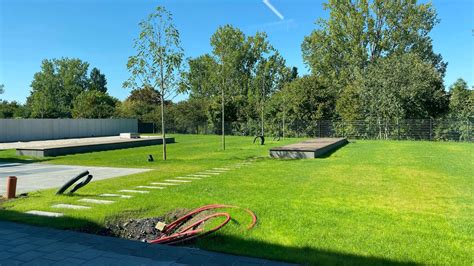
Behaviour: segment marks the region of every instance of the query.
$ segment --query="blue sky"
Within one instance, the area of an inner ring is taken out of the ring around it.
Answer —
[[[323,0],[272,0],[271,2],[286,18],[282,21],[259,0],[120,0],[0,0],[0,84],[5,84],[6,92],[0,98],[8,100],[25,101],[30,92],[30,86],[34,73],[40,71],[40,64],[43,59],[66,57],[79,58],[90,63],[90,68],[97,67],[106,75],[110,94],[120,99],[126,98],[130,91],[122,88],[121,83],[129,77],[126,68],[127,57],[134,53],[132,43],[138,32],[138,23],[148,15],[158,5],[163,5],[173,13],[175,23],[181,34],[181,41],[187,57],[194,57],[210,51],[209,39],[219,25],[231,24],[241,29],[247,34],[252,34],[258,31],[266,31],[273,46],[277,48],[285,58],[288,66],[297,66],[301,74],[306,72],[301,55],[300,47],[303,38],[315,28],[314,21],[319,18],[326,18],[327,14],[322,7]],[[459,77],[465,78],[470,86],[474,85],[474,28],[474,0],[433,0],[441,22],[432,32],[435,51],[442,54],[445,60],[449,62],[445,83],[448,87]]]

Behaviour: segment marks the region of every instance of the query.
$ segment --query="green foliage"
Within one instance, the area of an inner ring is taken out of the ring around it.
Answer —
[[[107,92],[107,86],[106,88],[107,82],[105,75],[100,73],[100,70],[96,68],[93,68],[91,71],[90,75],[89,84],[88,90],[94,90],[105,93]]]
[[[10,102],[6,101],[0,101],[0,118],[27,118],[28,114],[27,110],[25,106],[15,101]]]
[[[359,0],[346,1],[330,0],[323,6],[331,13],[328,20],[321,19],[317,21],[318,28],[305,38],[302,47],[304,61],[311,67],[312,73],[324,77],[326,82],[339,90],[343,89],[354,77],[354,69],[365,69],[370,62],[374,62],[383,57],[396,54],[415,53],[425,61],[429,62],[438,70],[440,74],[444,75],[446,64],[442,62],[441,56],[433,52],[431,39],[429,33],[438,22],[436,12],[431,3],[418,4],[417,1],[405,1]]]
[[[364,111],[363,110],[365,119],[381,121],[404,119],[429,118],[438,117],[446,111],[448,103],[448,99],[444,89],[442,77],[436,69],[430,64],[426,63],[415,54],[406,54],[399,56],[395,55],[386,58],[382,58],[369,66],[361,83],[363,88],[359,91]]]
[[[161,127],[163,139],[165,139],[165,99],[171,99],[180,91],[178,86],[181,73],[181,66],[184,54],[181,46],[179,33],[173,23],[172,16],[164,7],[158,6],[154,13],[150,14],[147,19],[139,23],[140,29],[139,37],[135,40],[134,47],[137,52],[135,56],[130,56],[127,63],[127,67],[131,75],[129,79],[123,83],[124,87],[135,89],[146,87],[155,89],[159,89],[161,106]],[[166,143],[163,144],[163,159],[166,160]]]
[[[450,96],[449,111],[449,117],[454,119],[463,120],[474,119],[474,90],[470,90],[467,84],[464,80],[460,78],[454,84],[450,86],[449,91]]]
[[[31,93],[27,100],[27,106],[31,111],[31,117],[36,118],[68,118],[72,117],[72,113],[73,103],[79,95],[88,90],[94,90],[102,92],[106,92],[106,82],[105,75],[101,74],[97,68],[93,69],[90,75],[90,80],[87,75],[89,64],[78,59],[62,58],[61,59],[43,60],[40,72],[35,73],[34,78],[31,85],[32,89]]]
[[[229,25],[226,25],[218,28],[211,38],[212,53],[188,60],[189,69],[183,74],[182,90],[190,93],[190,98],[210,100],[207,110],[208,120],[214,132],[226,132],[241,131],[239,124],[249,121],[264,121],[265,103],[273,94],[281,89],[285,83],[297,77],[297,69],[290,69],[285,66],[285,59],[269,44],[266,33],[257,32],[254,36],[247,36],[239,29]],[[230,121],[224,124],[233,124],[233,129],[222,129],[222,121]]]
[[[117,108],[117,112],[120,117],[131,118],[136,118],[142,122],[148,122],[159,123],[159,118],[161,118],[160,109],[161,101],[161,97],[160,93],[156,90],[150,87],[147,87],[139,89],[134,89],[126,100],[121,103]]]
[[[30,107],[32,111],[32,117],[47,118],[56,118],[71,117],[72,102],[77,96],[87,89],[88,84],[87,71],[89,64],[78,59],[61,58],[63,59],[43,60],[40,72],[35,73],[34,78],[31,85],[32,89],[31,94],[28,98],[27,103]]]
[[[115,108],[117,104],[118,100],[110,96],[106,93],[98,90],[89,90],[91,91],[86,91],[77,96],[73,102],[73,106],[72,113],[73,118],[110,118],[114,116],[115,112]]]

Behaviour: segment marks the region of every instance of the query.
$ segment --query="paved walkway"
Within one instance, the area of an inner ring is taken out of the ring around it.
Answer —
[[[161,245],[154,245],[140,242],[69,231],[52,229],[0,221],[0,265],[77,265],[81,264],[94,265],[194,265],[289,265],[287,264],[259,259],[235,256],[205,251],[199,249]]]
[[[106,167],[77,166],[65,165],[42,164],[34,163],[0,163],[0,195],[3,195],[6,191],[6,182],[7,176],[17,176],[17,193],[24,193],[43,189],[60,187],[66,182],[83,171],[88,170],[94,176],[92,182],[99,180],[140,173],[149,171],[149,169],[116,168]]]

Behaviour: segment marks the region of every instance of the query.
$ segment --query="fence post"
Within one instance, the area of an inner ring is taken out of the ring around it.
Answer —
[[[430,127],[429,136],[431,142],[432,140],[432,118],[429,119],[430,124],[429,122]]]
[[[399,119],[397,119],[397,140],[400,140],[400,126]]]

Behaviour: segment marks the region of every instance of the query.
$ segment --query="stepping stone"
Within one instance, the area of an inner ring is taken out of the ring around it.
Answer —
[[[220,172],[201,172],[197,173],[199,174],[210,175],[208,174],[213,175],[218,175],[222,173]]]
[[[211,168],[214,170],[228,171],[232,169],[229,168]]]
[[[206,170],[207,173],[212,172],[220,173],[224,173],[228,171],[225,170]]]
[[[128,195],[112,194],[102,194],[98,196],[105,197],[114,197],[127,198],[131,198],[134,196]]]
[[[86,199],[82,199],[78,200],[78,202],[82,202],[98,204],[110,204],[114,203],[114,201],[106,200],[102,200],[92,199],[84,198]]]
[[[203,175],[195,174],[191,174],[186,176],[195,177],[211,177],[208,175]]]
[[[169,182],[184,183],[191,182],[193,181],[187,180],[180,180],[170,179],[166,179],[168,180],[163,180]]]
[[[196,180],[200,180],[203,178],[197,177],[175,177],[178,179],[187,179]]]
[[[132,190],[119,190],[119,192],[128,193],[132,193],[145,194],[150,192],[148,191]]]
[[[79,205],[67,204],[57,204],[55,205],[50,206],[53,208],[73,209],[78,209],[76,210],[85,209],[89,209],[92,207]]]
[[[28,214],[40,216],[53,217],[61,217],[65,215],[62,213],[51,212],[41,211],[33,210],[31,211],[27,211],[26,213]]]
[[[154,189],[165,189],[165,187],[151,186],[137,186],[137,188],[141,188]]]
[[[173,186],[178,185],[180,184],[172,183],[165,183],[157,182],[153,182],[149,184],[154,185],[158,185],[169,186]]]

